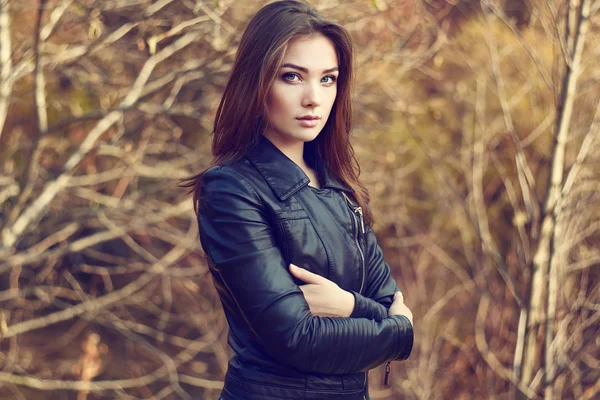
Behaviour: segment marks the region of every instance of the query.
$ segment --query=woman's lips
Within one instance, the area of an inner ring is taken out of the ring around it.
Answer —
[[[301,126],[309,128],[315,127],[318,123],[318,119],[298,119],[299,122]]]
[[[301,126],[308,128],[311,128],[317,126],[319,119],[318,117],[304,117],[300,118],[297,118]]]

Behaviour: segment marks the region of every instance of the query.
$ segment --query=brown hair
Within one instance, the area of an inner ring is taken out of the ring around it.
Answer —
[[[212,154],[214,158],[210,166],[223,164],[243,157],[258,141],[267,124],[265,116],[267,96],[280,69],[287,45],[293,39],[302,35],[321,34],[332,42],[337,52],[339,72],[336,99],[327,122],[315,140],[305,143],[305,159],[311,167],[320,162],[339,179],[354,190],[354,198],[363,209],[366,221],[372,223],[374,218],[367,205],[369,197],[366,187],[359,181],[360,169],[350,142],[351,120],[352,44],[351,36],[343,27],[322,17],[316,10],[303,1],[287,0],[270,3],[258,11],[251,20],[243,33],[230,76],[216,114],[213,131]],[[190,188],[193,193],[194,208],[197,213],[203,172],[184,180],[181,186]]]

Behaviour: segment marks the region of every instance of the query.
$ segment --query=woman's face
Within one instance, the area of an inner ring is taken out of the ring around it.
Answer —
[[[274,143],[285,145],[311,141],[316,138],[328,119],[337,94],[338,61],[337,56],[333,43],[322,35],[305,35],[296,38],[289,42],[283,60],[282,66],[270,91],[267,98],[267,118],[269,122],[268,130],[263,134]]]

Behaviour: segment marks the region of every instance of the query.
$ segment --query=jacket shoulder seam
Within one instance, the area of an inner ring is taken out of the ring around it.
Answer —
[[[227,174],[235,175],[249,191],[251,191],[254,196],[263,206],[265,206],[263,199],[259,196],[258,192],[248,179],[238,172],[232,168],[228,166],[218,166],[217,170],[221,170],[223,172]]]

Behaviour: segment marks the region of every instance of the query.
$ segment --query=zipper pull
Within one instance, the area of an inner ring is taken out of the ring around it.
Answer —
[[[359,215],[360,218],[361,228],[362,233],[365,234],[364,224],[363,219],[363,214],[362,209],[360,206],[355,209],[355,210]]]
[[[391,361],[388,361],[385,368],[384,382],[384,386],[389,386],[389,378],[391,371]]]

